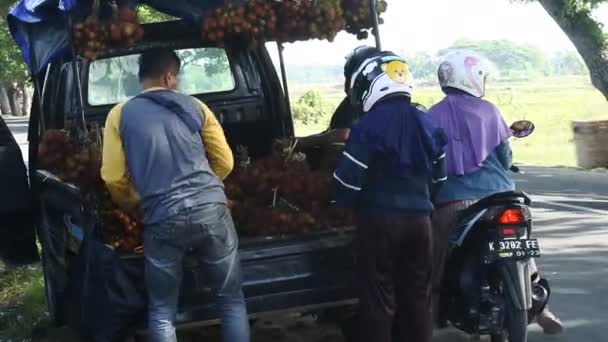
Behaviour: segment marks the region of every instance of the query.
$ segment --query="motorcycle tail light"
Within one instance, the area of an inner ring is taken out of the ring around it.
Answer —
[[[526,220],[523,212],[519,209],[512,208],[503,211],[500,215],[498,219],[498,223],[502,225],[512,225],[525,224]],[[513,233],[515,233],[514,228]],[[509,235],[515,235],[511,234]]]
[[[506,237],[515,236],[517,235],[517,233],[516,229],[512,228],[503,228],[502,231],[502,235]]]

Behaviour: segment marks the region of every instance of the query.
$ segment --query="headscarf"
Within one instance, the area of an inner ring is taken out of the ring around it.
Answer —
[[[385,173],[392,176],[403,177],[428,174],[432,171],[433,163],[442,154],[446,138],[440,129],[435,128],[425,113],[411,105],[408,99],[404,95],[379,102],[366,114],[362,117],[360,121],[353,129],[350,134],[350,138],[368,147],[374,155],[381,156]]]
[[[500,143],[511,136],[511,132],[497,108],[489,102],[482,99],[458,92],[448,92],[447,96],[428,111],[431,120],[437,127],[442,128],[448,139],[446,150],[447,165],[448,175],[464,175],[478,170],[487,157],[491,154]]]

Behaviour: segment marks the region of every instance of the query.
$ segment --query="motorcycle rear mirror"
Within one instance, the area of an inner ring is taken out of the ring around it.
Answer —
[[[523,138],[528,136],[534,132],[535,128],[535,126],[533,122],[526,120],[521,120],[513,123],[510,127],[512,133],[514,137],[519,138]]]

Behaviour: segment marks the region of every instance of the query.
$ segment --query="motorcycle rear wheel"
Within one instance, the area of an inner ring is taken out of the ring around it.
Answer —
[[[527,335],[528,319],[526,310],[520,310],[516,309],[511,301],[508,301],[506,307],[505,327],[501,334],[493,335],[491,337],[491,342],[527,342]]]

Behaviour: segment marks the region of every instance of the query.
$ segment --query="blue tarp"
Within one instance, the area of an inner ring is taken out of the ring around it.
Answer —
[[[7,18],[9,29],[17,45],[21,51],[24,60],[32,72],[37,74],[50,62],[54,59],[70,53],[69,40],[68,14],[76,20],[80,20],[89,15],[92,7],[92,0],[21,0],[10,12]],[[140,2],[148,5],[156,10],[193,23],[198,25],[205,13],[224,4],[224,0],[141,0]],[[108,2],[101,0],[100,17],[108,16],[111,12]],[[138,4],[138,0],[129,0],[129,5],[134,6]]]

